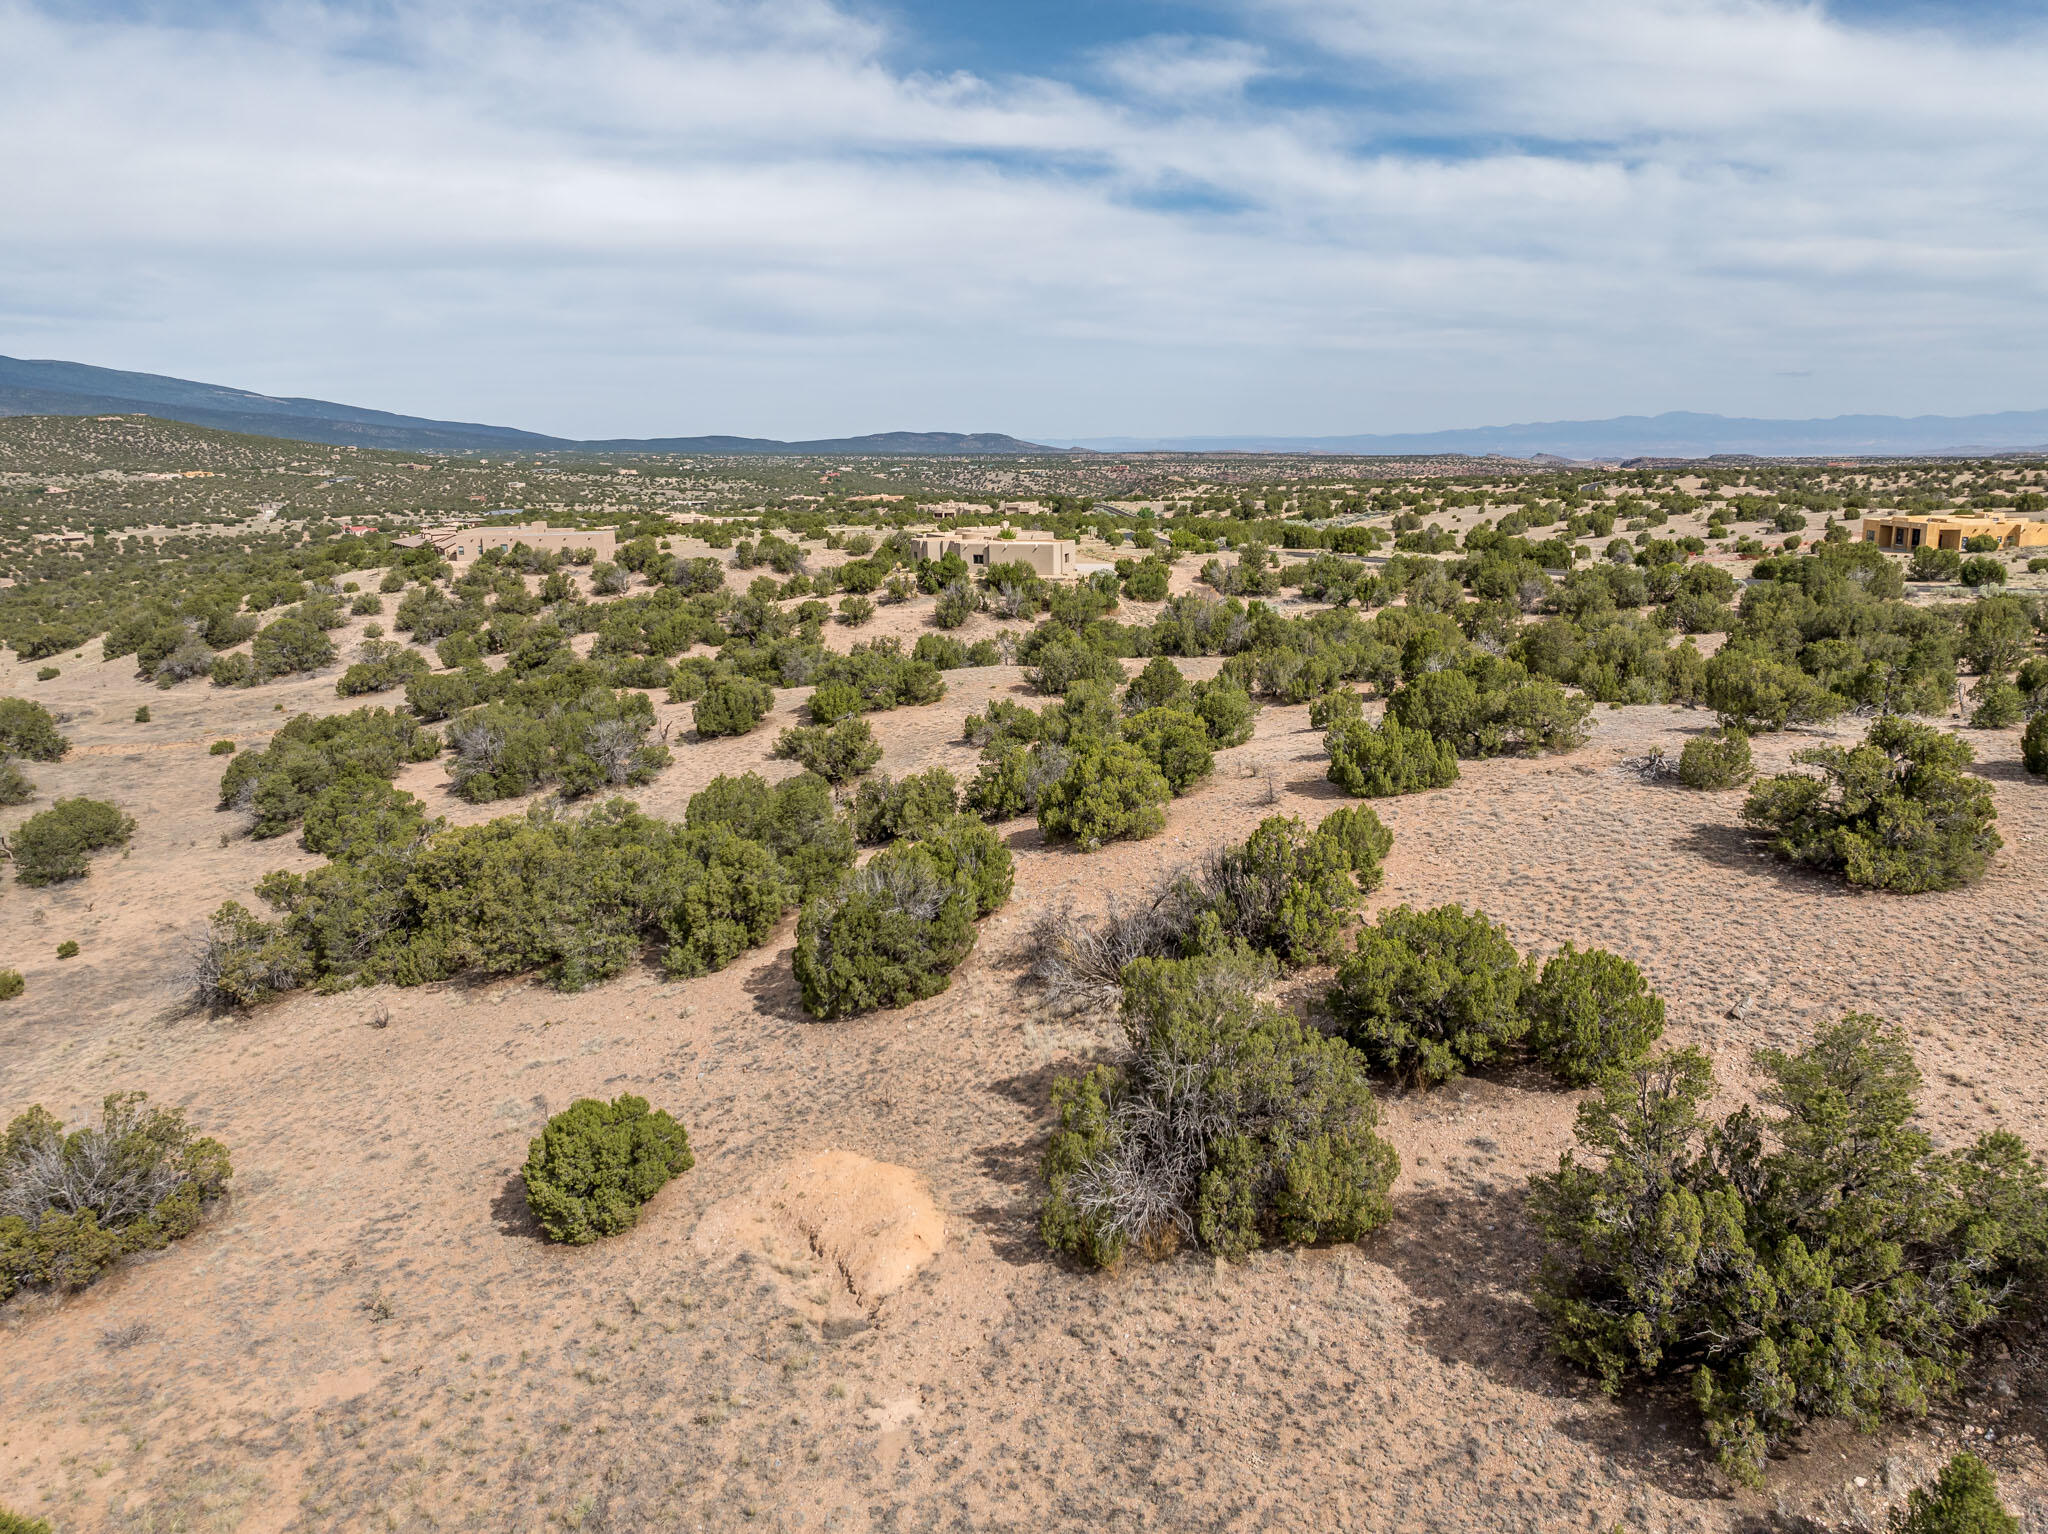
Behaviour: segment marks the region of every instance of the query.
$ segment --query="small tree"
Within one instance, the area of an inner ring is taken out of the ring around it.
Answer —
[[[1338,719],[1330,726],[1324,745],[1330,756],[1329,780],[1347,793],[1359,797],[1384,797],[1419,792],[1445,786],[1459,778],[1456,752],[1449,742],[1390,718],[1378,727],[1362,718]]]
[[[1729,646],[1707,661],[1705,698],[1725,729],[1738,729],[1748,734],[1776,732],[1791,724],[1826,722],[1843,712],[1845,700],[1799,669],[1752,650]]]
[[[884,849],[833,890],[806,905],[799,920],[793,964],[806,1012],[825,1020],[879,1008],[898,1008],[946,989],[951,972],[974,946],[977,891],[968,880],[951,881],[930,852],[917,843],[898,843]]]
[[[1736,788],[1754,776],[1753,756],[1748,736],[1739,729],[1729,728],[1710,731],[1693,738],[1682,749],[1678,766],[1679,781],[1686,787],[1701,790]]]
[[[1182,795],[1213,771],[1214,755],[1206,726],[1198,716],[1181,708],[1157,707],[1135,714],[1123,723],[1124,738],[1144,753],[1158,769],[1174,796]]]
[[[37,1106],[11,1121],[0,1144],[0,1302],[24,1286],[82,1289],[130,1252],[158,1249],[196,1229],[205,1209],[224,1195],[231,1173],[227,1151],[218,1141],[195,1136],[178,1111],[144,1107],[146,1094],[134,1092],[105,1097],[100,1125],[63,1133],[63,1124]]]
[[[70,741],[58,731],[56,720],[44,706],[31,700],[16,698],[0,698],[0,755],[15,756],[38,762],[56,762],[70,750]]]
[[[850,818],[856,839],[867,845],[899,839],[921,840],[953,817],[958,808],[958,781],[944,767],[937,767],[893,781],[884,773],[863,781],[852,801]]]
[[[1766,836],[1766,846],[1781,858],[1842,874],[1850,884],[1909,893],[1955,888],[1981,875],[1989,854],[2003,844],[1992,824],[1997,816],[1989,785],[1963,771],[1975,754],[1961,738],[1893,715],[1875,720],[1863,743],[1852,748],[1820,747],[1798,753],[1794,761],[1820,768],[1821,775],[1793,772],[1766,779],[1752,789],[1743,812],[1747,822]]]
[[[1561,1357],[1594,1373],[1611,1394],[1632,1382],[1686,1378],[1715,1454],[1733,1477],[1758,1482],[1771,1452],[1814,1419],[1844,1419],[1868,1426],[1889,1415],[1917,1415],[1957,1383],[1978,1334],[2036,1292],[2048,1243],[2048,1197],[2041,1166],[2011,1133],[1987,1134],[1973,1146],[1943,1153],[1912,1123],[1920,1078],[1902,1034],[1867,1016],[1849,1016],[1797,1054],[1757,1051],[1764,1114],[1745,1106],[1716,1125],[1701,1112],[1715,1090],[1710,1063],[1693,1048],[1637,1063],[1581,1106],[1576,1136],[1593,1161],[1564,1156],[1556,1173],[1532,1178],[1531,1205],[1550,1247],[1537,1282],[1537,1304]]]
[[[1913,1489],[1905,1506],[1894,1511],[1890,1524],[1891,1534],[2019,1534],[2020,1524],[2006,1509],[1999,1498],[1996,1480],[1988,1465],[1974,1455],[1964,1451],[1953,1456],[1930,1485]]]
[[[1138,958],[1125,971],[1123,1021],[1127,1044],[1120,1061],[1054,1084],[1053,1104],[1058,1123],[1042,1164],[1049,1191],[1041,1213],[1041,1234],[1051,1248],[1096,1266],[1113,1265],[1129,1250],[1161,1257],[1189,1239],[1224,1257],[1241,1258],[1262,1245],[1357,1240],[1391,1218],[1390,1190],[1399,1158],[1377,1134],[1377,1106],[1353,1052],[1258,998],[1271,970],[1240,955],[1179,961]]]
[[[1151,658],[1126,689],[1123,700],[1123,711],[1128,714],[1138,714],[1155,708],[1180,708],[1188,706],[1192,695],[1191,687],[1173,660],[1162,654]]]
[[[1110,841],[1150,837],[1164,828],[1165,818],[1160,807],[1172,797],[1167,781],[1151,760],[1128,742],[1085,738],[1072,748],[1064,775],[1044,788],[1039,801],[1039,825],[1047,835],[1072,840],[1085,851],[1093,851]]]
[[[29,818],[0,845],[15,864],[17,881],[25,885],[42,886],[84,877],[89,870],[88,858],[92,853],[125,844],[134,834],[135,822],[112,805],[87,798],[59,799],[50,809]]]
[[[1664,1005],[1633,962],[1598,948],[1581,952],[1568,942],[1544,966],[1540,979],[1524,993],[1524,1008],[1531,1022],[1529,1042],[1538,1058],[1562,1080],[1575,1087],[1589,1084],[1640,1059],[1663,1033]]]
[[[743,735],[754,729],[773,706],[773,690],[764,683],[745,676],[727,675],[713,678],[693,706],[693,725],[698,735],[711,737]]]
[[[548,1238],[562,1243],[583,1244],[630,1229],[637,1221],[639,1209],[668,1182],[695,1165],[685,1128],[664,1111],[652,1110],[644,1098],[623,1094],[609,1103],[585,1097],[549,1119],[540,1136],[532,1141],[522,1175],[530,1209]]]
[[[830,783],[840,784],[869,771],[882,759],[882,747],[874,740],[872,728],[864,718],[849,718],[830,726],[799,726],[786,729],[776,741],[775,756],[795,760]]]
[[[2048,711],[2044,711],[2032,717],[2021,737],[2022,760],[2027,772],[2037,776],[2048,776]]]
[[[1503,931],[1482,914],[1451,903],[1422,912],[1404,905],[1383,913],[1378,923],[1359,930],[1355,952],[1339,969],[1327,1002],[1350,1040],[1379,1069],[1422,1085],[1434,1085],[1497,1058],[1520,1040],[1528,1025],[1520,1004],[1530,971]]]

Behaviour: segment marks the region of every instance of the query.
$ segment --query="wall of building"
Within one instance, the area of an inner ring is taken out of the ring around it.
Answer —
[[[2002,547],[2048,546],[2048,522],[2020,518],[1917,516],[1867,516],[1862,519],[1863,539],[1882,548],[1904,550],[1927,547],[1961,550],[1971,537],[1987,534],[1998,538]]]
[[[984,534],[939,533],[923,535],[913,540],[917,558],[938,560],[948,553],[956,554],[976,573],[993,564],[1023,563],[1043,578],[1056,579],[1073,576],[1077,547],[1072,541],[1020,536],[1012,541]]]
[[[489,548],[509,549],[515,544],[522,543],[538,552],[568,552],[584,548],[592,549],[597,559],[611,559],[616,551],[616,533],[611,529],[556,529],[543,526],[500,526],[448,530],[430,534],[429,538],[452,562],[472,558]]]

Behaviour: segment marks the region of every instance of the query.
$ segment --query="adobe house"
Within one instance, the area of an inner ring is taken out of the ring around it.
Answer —
[[[1023,563],[1044,579],[1058,579],[1076,576],[1077,545],[1047,532],[1029,529],[1011,529],[1006,522],[1001,530],[972,529],[922,534],[913,539],[917,558],[938,560],[948,553],[957,554],[977,574],[994,564]]]
[[[2001,548],[2048,546],[2048,521],[1983,513],[1960,512],[1947,514],[1867,515],[1862,518],[1863,540],[1884,549],[1910,551],[1924,546],[1961,551],[1970,538],[1988,534],[1998,539]]]

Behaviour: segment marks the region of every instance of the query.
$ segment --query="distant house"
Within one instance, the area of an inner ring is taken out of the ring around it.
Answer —
[[[917,558],[939,560],[949,553],[957,555],[977,572],[993,564],[1023,563],[1043,578],[1058,579],[1076,575],[1077,544],[1043,531],[1009,528],[1007,522],[1001,530],[968,529],[919,535],[913,540]]]

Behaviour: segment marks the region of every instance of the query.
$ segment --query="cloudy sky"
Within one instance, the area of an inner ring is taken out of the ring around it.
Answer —
[[[580,436],[730,432],[795,437],[891,429],[1003,430],[1026,436],[1381,432],[1682,409],[1779,416],[2040,409],[2048,404],[2048,32],[2040,5],[1989,0],[1213,0],[877,0],[0,0],[0,354],[73,360]]]

